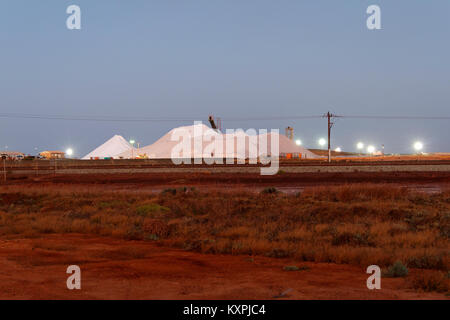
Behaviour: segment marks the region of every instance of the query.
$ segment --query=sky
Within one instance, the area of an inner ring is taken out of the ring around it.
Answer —
[[[327,135],[326,119],[294,119],[298,116],[320,115],[329,111],[338,115],[410,116],[450,116],[450,0],[390,0],[245,0],[116,0],[49,0],[43,1],[1,0],[0,8],[0,114],[8,113],[86,117],[177,118],[181,121],[118,122],[4,118],[0,116],[0,148],[33,154],[44,150],[73,148],[76,156],[82,157],[115,134],[139,141],[141,146],[151,144],[174,127],[193,124],[188,119],[206,120],[210,114],[222,118],[223,128],[264,129],[294,127],[294,134],[307,147],[316,148],[318,139]],[[450,152],[450,120],[385,120],[340,118],[336,120],[332,133],[332,146],[353,152],[358,141],[381,148],[382,143],[388,153],[409,153],[415,140],[421,140],[427,152]],[[81,8],[81,30],[70,30],[66,28],[67,7],[73,3]],[[375,3],[381,7],[381,30],[368,30],[366,7]],[[238,120],[264,118],[269,120]]]

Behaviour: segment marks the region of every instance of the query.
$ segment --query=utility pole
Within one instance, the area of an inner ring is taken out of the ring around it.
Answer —
[[[328,110],[327,114],[328,122],[328,162],[331,162],[331,127],[333,126],[333,122],[331,122],[331,117],[333,116]]]
[[[136,140],[133,139],[129,140],[130,145],[131,143],[132,149],[131,151],[132,155],[132,159],[134,159],[134,147],[135,141]]]
[[[36,176],[38,176],[38,156],[37,147],[34,148],[35,152],[35,158],[34,156],[35,168]]]
[[[328,162],[331,163],[331,129],[334,123],[332,121],[331,123],[331,118],[335,116],[329,112],[327,112],[326,116],[328,120]]]
[[[3,166],[4,180],[6,183],[6,156],[2,156],[3,162]]]

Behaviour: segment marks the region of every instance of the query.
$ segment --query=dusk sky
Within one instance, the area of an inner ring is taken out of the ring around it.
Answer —
[[[295,135],[308,147],[317,147],[317,139],[326,136],[326,119],[296,119],[249,121],[231,119],[307,116],[324,114],[328,111],[340,115],[409,116],[450,116],[450,0],[371,0],[306,0],[211,0],[159,1],[54,0],[38,1],[2,0],[0,4],[0,148],[28,153],[72,147],[79,158],[116,134],[139,141],[141,146],[150,144],[174,127],[193,124],[188,121],[111,122],[7,118],[1,116],[8,113],[86,117],[178,118],[204,120],[211,114],[223,118],[224,128],[279,128],[282,133],[287,125],[294,127]],[[386,152],[411,153],[414,141],[421,140],[429,152],[450,152],[450,120],[402,120],[338,119],[333,130],[332,145],[352,152],[359,140],[379,147],[384,143]],[[368,30],[366,9],[371,3],[381,6],[381,30]],[[66,9],[71,3],[81,7],[81,30],[68,30]]]

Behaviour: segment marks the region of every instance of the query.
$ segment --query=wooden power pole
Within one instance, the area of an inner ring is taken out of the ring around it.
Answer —
[[[2,156],[3,164],[3,174],[4,180],[6,183],[7,178],[6,177],[6,156]]]
[[[330,121],[332,120],[331,119],[334,115],[329,112],[327,112],[328,126],[328,161],[330,164],[331,160],[331,129],[334,123]]]

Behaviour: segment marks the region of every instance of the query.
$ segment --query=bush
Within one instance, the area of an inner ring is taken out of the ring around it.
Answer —
[[[50,232],[63,233],[69,232],[134,239],[158,240],[165,245],[217,253],[264,255],[281,258],[289,257],[302,261],[345,263],[364,266],[376,263],[386,268],[398,259],[410,268],[432,269],[447,272],[450,265],[448,246],[450,218],[450,194],[422,195],[431,200],[419,206],[409,201],[414,193],[363,184],[338,187],[307,188],[298,195],[277,195],[277,190],[269,185],[261,186],[258,194],[238,189],[224,192],[212,190],[197,192],[181,184],[164,190],[167,195],[131,191],[107,192],[102,185],[81,193],[78,186],[31,186],[24,189],[23,186],[10,186],[0,193],[0,236],[30,235],[35,236]],[[216,241],[203,242],[204,238]]]
[[[108,200],[102,201],[97,204],[97,208],[101,210],[110,209],[108,208],[117,209],[123,209],[127,208],[129,204],[126,201],[122,200],[117,199],[113,200]]]
[[[408,265],[413,268],[426,269],[432,269],[445,270],[447,269],[447,265],[445,261],[445,258],[443,254],[430,254],[426,253],[419,256],[410,257],[408,260]]]
[[[384,277],[404,277],[408,275],[409,271],[407,267],[400,261],[396,261],[393,265],[389,266],[388,268],[383,274]]]
[[[367,233],[358,233],[360,232],[352,233],[348,232],[344,232],[340,234],[333,234],[332,245],[337,246],[343,245],[360,246],[373,246],[374,244],[369,240],[370,235]]]
[[[169,208],[153,203],[149,204],[142,205],[136,208],[136,214],[137,214],[144,217],[149,215],[153,213],[160,213],[169,212],[170,210]]]
[[[294,265],[295,266],[285,266],[284,265],[283,270],[288,271],[299,271],[307,270],[311,269],[307,266],[302,266],[298,267]]]
[[[129,227],[125,235],[125,239],[130,240],[141,240],[143,237],[143,232],[141,227],[133,225],[134,226]]]
[[[175,188],[168,188],[164,189],[161,193],[163,195],[176,195],[177,191]]]
[[[284,265],[283,270],[288,271],[299,271],[300,269],[299,267],[295,266],[285,266]]]
[[[168,188],[164,189],[161,193],[163,195],[170,195],[183,194],[196,191],[195,187],[191,187],[189,188],[185,186],[177,188]]]
[[[261,192],[261,194],[276,194],[280,192],[274,187],[268,187],[264,189]]]
[[[143,223],[142,229],[145,234],[146,234],[146,239],[157,240],[160,238],[168,237],[169,233],[169,226],[164,222],[160,220],[154,219],[146,219]]]
[[[428,273],[423,273],[417,276],[412,279],[412,287],[417,290],[422,290],[428,292],[433,292],[431,291],[440,292],[446,292],[450,290],[450,286],[449,284],[450,280],[448,278],[444,273],[440,272],[430,272]]]
[[[278,258],[285,258],[290,256],[290,252],[289,252],[286,250],[277,248],[273,248],[273,249],[266,253],[265,255],[269,257]]]

